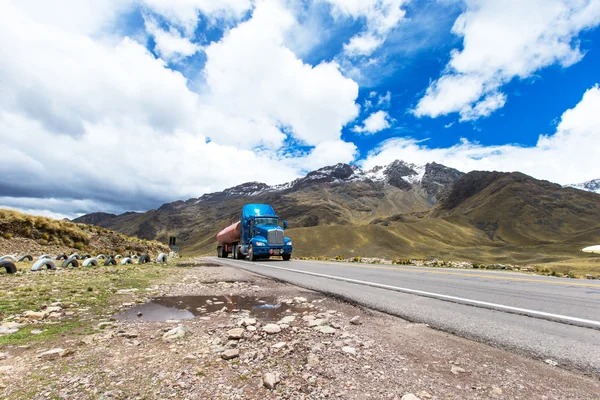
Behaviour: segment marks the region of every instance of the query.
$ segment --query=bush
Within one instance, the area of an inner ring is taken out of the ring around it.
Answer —
[[[354,257],[352,261],[354,262],[358,262],[358,263],[362,262],[362,258],[361,256],[357,256],[355,257]]]
[[[335,260],[340,261],[344,260],[342,259],[344,258],[340,255],[337,255],[335,258]]]
[[[404,259],[396,259],[392,260],[392,264],[401,265],[412,265],[412,260],[410,259],[406,259],[406,258]]]
[[[41,245],[44,246],[48,245],[48,241],[43,239],[41,239],[37,242]]]
[[[8,240],[12,239],[13,235],[12,233],[6,232],[2,234],[2,236],[3,238]]]
[[[76,242],[73,247],[80,251],[83,251],[85,248],[85,244],[81,242]]]

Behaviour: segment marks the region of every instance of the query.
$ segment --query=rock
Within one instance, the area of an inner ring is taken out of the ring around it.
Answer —
[[[355,356],[356,354],[356,349],[353,347],[349,346],[345,346],[341,348],[344,353],[350,354]]]
[[[243,338],[244,336],[244,328],[235,328],[228,331],[228,339],[231,340],[238,340]]]
[[[271,373],[264,373],[262,377],[263,385],[267,388],[271,390],[272,390],[276,387],[277,381],[275,375]]]
[[[417,396],[422,399],[428,399],[432,398],[432,395],[428,393],[428,392],[423,390],[417,393]]]
[[[315,354],[311,353],[310,352],[307,358],[307,365],[311,367],[317,366],[320,362],[318,357]]]
[[[277,349],[280,349],[286,347],[287,345],[287,343],[285,342],[281,342],[277,343],[270,347]]]
[[[594,276],[590,274],[587,274],[585,275],[586,279],[594,280],[595,278]]]
[[[251,332],[253,332],[257,330],[256,326],[250,325],[246,327],[247,330]]]
[[[360,316],[356,316],[351,319],[350,320],[350,324],[357,325],[361,325],[362,323],[362,322],[359,317]]]
[[[35,330],[31,330],[30,333],[34,335],[38,335],[43,333],[43,331],[42,330],[34,329]]]
[[[316,319],[315,316],[311,315],[307,315],[302,317],[303,321],[308,322],[309,322]]]
[[[314,329],[317,331],[324,334],[333,334],[337,332],[335,328],[328,326],[319,326]]]
[[[188,354],[182,359],[185,361],[194,361],[198,359],[199,358],[192,354]]]
[[[558,366],[558,363],[555,361],[551,359],[547,359],[543,361],[546,363],[547,363],[547,364],[555,367]]]
[[[143,313],[142,312],[138,312],[137,315],[137,317],[142,317],[143,315]]]
[[[492,391],[491,391],[493,395],[499,395],[503,394],[503,392],[501,388],[497,386],[493,385],[492,387]]]
[[[1,335],[11,334],[16,332],[24,325],[15,322],[7,322],[0,325],[0,335]]]
[[[261,329],[268,334],[275,334],[280,332],[281,330],[281,329],[278,325],[274,324],[267,324]]]
[[[402,400],[421,400],[417,396],[411,393],[406,393],[408,394],[403,395],[401,399]]]
[[[309,320],[308,326],[310,327],[314,327],[322,325],[326,325],[328,323],[327,319],[315,319],[310,321]]]
[[[7,353],[2,352],[1,354],[0,352],[0,360],[3,360],[8,358],[9,356],[9,354]]]
[[[457,375],[461,373],[465,373],[466,372],[463,368],[456,366],[452,366],[451,371],[453,374]]]
[[[221,355],[222,359],[227,360],[228,360],[239,357],[239,349],[230,349],[223,351]]]
[[[163,340],[168,341],[180,339],[184,337],[189,330],[189,329],[182,325],[180,325],[170,330],[163,335]]]
[[[254,318],[247,318],[242,321],[242,325],[247,326],[245,327],[256,325],[257,320]]]
[[[293,300],[294,303],[299,304],[306,303],[309,301],[306,298],[302,297],[295,297]]]
[[[24,317],[30,320],[41,320],[45,318],[47,314],[46,312],[37,312],[29,310],[23,313],[23,317]]]
[[[279,325],[283,324],[287,324],[288,325],[293,322],[295,321],[296,317],[294,316],[287,316],[283,318],[278,322]]]
[[[55,306],[51,306],[46,308],[45,312],[49,313],[58,312],[62,312],[62,307]]]
[[[56,348],[44,352],[38,355],[37,357],[43,360],[47,361],[56,359],[60,357],[65,357],[69,355],[74,353],[74,351],[70,349]]]

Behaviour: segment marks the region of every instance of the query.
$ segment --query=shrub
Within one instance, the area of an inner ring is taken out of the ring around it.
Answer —
[[[44,239],[40,239],[38,242],[40,245],[45,246],[48,244],[48,241]]]
[[[85,248],[85,244],[82,242],[75,242],[73,247],[80,251],[83,251]]]
[[[362,262],[362,258],[361,256],[357,256],[355,257],[354,257],[352,261],[354,262],[358,262],[358,263]]]
[[[342,259],[344,258],[340,255],[337,255],[335,258],[335,260],[340,261],[344,260]]]
[[[404,258],[406,259],[394,259],[392,260],[392,264],[401,265],[410,265],[412,264],[412,260],[410,259]]]
[[[12,239],[13,235],[13,234],[9,232],[6,232],[2,234],[2,236],[3,238],[8,240]]]

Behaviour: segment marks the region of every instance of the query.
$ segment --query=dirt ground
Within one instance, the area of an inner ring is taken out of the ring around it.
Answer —
[[[133,266],[150,279],[132,278],[127,269],[113,281],[97,281],[95,276],[112,276],[116,267],[25,274],[19,277],[0,275],[3,327],[18,326],[19,331],[0,336],[0,397],[10,399],[403,399],[600,399],[600,380],[596,377],[586,377],[534,360],[482,344],[463,339],[394,317],[360,308],[304,289],[266,279],[242,270],[211,265],[198,259],[162,265]],[[27,311],[12,304],[29,285],[41,293],[44,304],[27,303]],[[64,281],[74,287],[82,279],[90,282],[88,287],[64,292]],[[51,282],[52,290],[40,289],[40,282]],[[56,329],[61,326],[73,326],[68,329]]]

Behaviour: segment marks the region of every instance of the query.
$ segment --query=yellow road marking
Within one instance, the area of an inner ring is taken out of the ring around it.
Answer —
[[[452,275],[474,277],[488,279],[495,279],[511,281],[534,282],[546,283],[558,285],[563,285],[587,287],[600,288],[600,284],[570,282],[566,282],[550,280],[543,280],[527,278],[497,276],[493,275],[469,273],[467,272],[464,273],[448,271],[424,270],[417,270],[407,267],[389,267],[369,265],[360,264],[358,263],[354,264],[320,261],[298,260],[303,261],[321,263],[342,266],[377,269],[406,271],[416,273],[425,273],[445,275]],[[428,268],[426,267],[418,267],[421,268]]]

